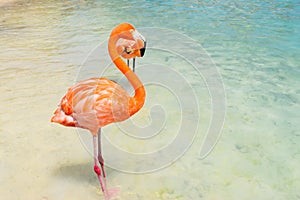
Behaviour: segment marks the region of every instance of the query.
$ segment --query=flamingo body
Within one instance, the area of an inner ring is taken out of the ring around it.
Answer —
[[[69,88],[68,91],[62,99],[59,108],[55,112],[55,114],[50,121],[59,123],[66,126],[74,126],[90,130],[93,135],[97,134],[98,129],[108,124],[125,120],[131,116],[130,107],[133,100],[124,88],[109,79],[103,78],[91,78],[80,82]]]

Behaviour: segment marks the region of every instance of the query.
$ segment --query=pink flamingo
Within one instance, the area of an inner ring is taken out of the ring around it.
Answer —
[[[119,122],[127,119],[141,109],[144,104],[146,92],[143,85],[137,76],[122,59],[121,57],[127,59],[144,56],[146,44],[144,37],[130,24],[126,23],[122,23],[114,28],[111,33],[108,43],[108,48],[111,59],[115,65],[126,77],[136,92],[132,98],[121,86],[114,82],[105,78],[92,78],[79,82],[68,89],[68,91],[62,99],[59,106],[54,113],[54,115],[51,119],[51,122],[55,122],[65,126],[78,127],[89,130],[93,136],[94,156],[94,170],[97,175],[103,192],[106,199],[113,195],[114,191],[107,191],[105,184],[102,178],[102,173],[105,180],[106,174],[104,168],[104,160],[101,151],[101,127],[114,122]],[[101,171],[99,167],[98,163],[101,165]]]

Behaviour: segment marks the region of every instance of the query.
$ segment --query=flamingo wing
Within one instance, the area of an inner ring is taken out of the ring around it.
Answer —
[[[121,86],[114,82],[105,78],[92,78],[80,82],[69,88],[67,93],[62,99],[59,108],[55,111],[55,115],[51,121],[59,123],[66,126],[74,126],[84,128],[90,130],[93,134],[97,134],[97,129],[110,123],[115,122],[122,121],[130,117],[129,106],[131,97],[129,95]]]

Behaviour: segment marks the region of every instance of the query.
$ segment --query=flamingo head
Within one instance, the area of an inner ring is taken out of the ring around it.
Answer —
[[[111,32],[111,37],[113,36],[117,38],[116,43],[117,50],[119,55],[121,55],[123,58],[128,59],[139,57],[143,57],[145,53],[146,47],[146,41],[144,37],[130,24],[126,23],[123,23],[119,25]]]

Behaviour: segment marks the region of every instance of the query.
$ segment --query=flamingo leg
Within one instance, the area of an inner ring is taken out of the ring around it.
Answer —
[[[102,149],[101,145],[102,147],[101,138],[101,128],[99,128],[98,131],[98,157],[99,163],[101,167],[104,179],[105,177],[106,179],[106,173],[104,167],[104,160],[102,154]]]
[[[94,143],[94,158],[95,164],[94,169],[97,175],[100,182],[101,187],[105,198],[105,200],[107,200],[111,199],[111,197],[118,195],[119,191],[119,189],[117,188],[115,188],[107,190],[105,186],[106,184],[106,174],[104,168],[104,162],[101,151],[101,128],[99,128],[98,133],[98,135],[94,136],[93,135]],[[104,178],[104,182],[101,175],[101,170],[102,169],[103,176]],[[98,163],[100,164],[101,168],[101,169],[99,168]]]
[[[135,58],[133,58],[133,72],[135,72]]]
[[[106,193],[106,188],[101,175],[101,171],[98,165],[99,160],[98,159],[98,146],[97,137],[99,136],[95,135],[97,136],[93,136],[94,153],[94,170],[98,177],[101,187],[102,190],[105,196]]]

